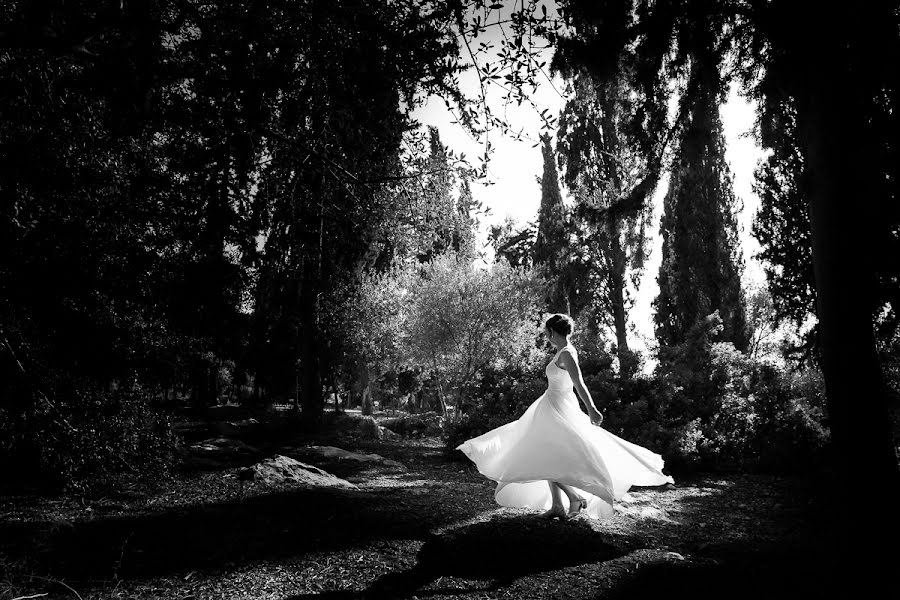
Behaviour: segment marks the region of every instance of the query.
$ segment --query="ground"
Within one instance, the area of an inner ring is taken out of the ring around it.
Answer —
[[[542,521],[531,511],[500,508],[493,502],[493,486],[467,460],[447,454],[439,439],[430,437],[390,441],[364,440],[345,431],[321,436],[302,436],[260,427],[227,431],[250,444],[214,461],[196,461],[170,479],[153,485],[132,483],[90,498],[50,497],[22,493],[0,496],[0,598],[273,599],[281,600],[375,598],[642,598],[663,595],[673,597],[790,597],[824,592],[838,563],[832,553],[814,479],[763,475],[701,474],[677,476],[675,487],[633,489],[618,506],[615,518],[599,522],[582,515],[568,521]],[[357,489],[319,488],[293,484],[272,485],[240,479],[240,468],[277,453],[312,464],[356,484]],[[309,450],[315,444],[377,454],[403,465],[324,458]]]

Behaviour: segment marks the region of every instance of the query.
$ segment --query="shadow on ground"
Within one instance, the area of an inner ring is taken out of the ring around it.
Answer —
[[[359,592],[337,591],[293,596],[285,600],[395,598],[426,597],[436,595],[460,595],[479,591],[471,588],[463,589],[452,588],[422,590],[443,577],[454,577],[486,583],[481,591],[497,590],[510,585],[520,577],[591,563],[599,563],[619,557],[623,553],[607,543],[584,521],[547,522],[530,515],[504,516],[500,514],[488,521],[461,526],[439,535],[429,535],[416,557],[416,563],[412,568],[389,573],[379,578],[366,590]]]
[[[397,511],[399,497],[396,491],[367,492],[331,489],[299,489],[222,502],[173,508],[150,514],[102,517],[71,522],[0,523],[0,544],[8,555],[29,555],[35,569],[72,581],[102,580],[112,577],[123,578],[157,576],[206,569],[230,568],[264,559],[301,556],[310,552],[333,551],[379,539],[422,539],[429,530],[471,515],[456,510],[436,511]]]
[[[720,600],[724,597],[737,600],[766,598],[773,600],[831,596],[834,570],[838,565],[822,552],[797,553],[776,546],[751,548],[736,545],[731,547],[718,547],[714,555],[708,558],[696,557],[688,561],[660,561],[638,566],[634,571],[617,583],[614,588],[596,596],[596,600],[631,600],[635,598],[691,598],[695,600]]]

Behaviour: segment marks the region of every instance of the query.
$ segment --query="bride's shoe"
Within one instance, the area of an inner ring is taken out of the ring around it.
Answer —
[[[562,519],[567,517],[566,513],[561,506],[551,506],[551,508],[545,512],[538,515],[538,518],[550,520],[556,518],[561,518]]]
[[[577,515],[586,508],[587,502],[585,498],[580,498],[570,503],[569,509],[566,514],[566,518],[571,518]]]

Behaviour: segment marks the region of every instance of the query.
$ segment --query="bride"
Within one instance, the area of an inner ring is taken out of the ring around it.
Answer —
[[[519,419],[460,444],[457,449],[462,451],[474,462],[481,473],[498,483],[494,497],[501,506],[547,510],[540,515],[545,518],[569,518],[583,511],[593,519],[613,516],[613,502],[622,497],[632,485],[651,486],[673,483],[673,478],[662,473],[663,463],[661,456],[618,437],[600,427],[603,420],[583,382],[576,351],[569,340],[574,324],[568,315],[554,314],[545,322],[545,334],[557,351],[545,369],[548,380],[547,391],[533,403]],[[580,410],[578,399],[584,404],[587,414]],[[568,499],[568,510],[563,503],[563,494]]]

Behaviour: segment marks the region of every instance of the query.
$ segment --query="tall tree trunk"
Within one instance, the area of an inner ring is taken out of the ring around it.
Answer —
[[[875,343],[872,317],[875,277],[872,251],[867,228],[872,226],[877,204],[888,200],[867,194],[876,174],[869,171],[867,155],[877,151],[865,137],[866,124],[861,110],[868,102],[855,77],[851,45],[842,43],[848,34],[862,35],[850,25],[838,22],[837,12],[820,11],[821,26],[811,47],[805,48],[805,72],[795,74],[805,85],[797,86],[798,116],[810,184],[809,209],[823,375],[825,379],[834,461],[838,484],[834,490],[839,508],[851,507],[860,483],[875,485],[884,498],[895,498],[900,488],[900,479],[887,406],[887,397]],[[889,577],[890,568],[866,550],[870,542],[892,540],[897,531],[896,511],[888,510],[879,516],[877,531],[871,523],[859,523],[847,518],[837,518],[838,545],[853,566],[865,568],[865,577]],[[847,564],[848,573],[855,570]]]
[[[614,213],[609,216],[607,229],[610,240],[611,261],[610,286],[610,303],[613,313],[613,320],[615,329],[620,376],[630,378],[633,374],[636,366],[633,353],[629,349],[627,338],[627,317],[625,307],[626,254],[620,239],[621,228],[620,217]],[[601,126],[603,134],[602,153],[605,171],[612,185],[612,199],[621,198],[623,185],[617,161],[619,154],[619,141],[614,119],[616,108],[614,89],[609,84],[597,87],[597,95],[601,103]]]
[[[615,330],[620,377],[629,378],[633,376],[636,366],[634,355],[629,348],[627,338],[627,318],[625,306],[625,271],[626,257],[620,241],[618,223],[611,220],[609,224],[610,248],[612,255],[612,267],[609,278],[610,288],[610,304],[613,314],[613,321]]]
[[[318,283],[315,277],[315,266],[306,261],[304,265],[305,274],[301,285],[300,300],[300,391],[303,421],[307,428],[315,430],[320,427],[324,408],[320,367],[319,346],[320,333],[318,326]]]
[[[362,372],[361,414],[365,415],[372,415],[374,411],[374,407],[373,396],[371,386],[371,373],[368,365],[364,365]]]
[[[319,328],[319,299],[322,281],[323,229],[322,209],[323,211],[322,197],[325,192],[323,165],[319,164],[311,175],[309,189],[305,198],[308,216],[313,202],[318,202],[317,220],[305,225],[304,246],[301,250],[304,254],[300,299],[300,323],[301,391],[304,423],[306,427],[315,430],[320,429],[324,408],[324,399],[321,380],[320,355],[322,344],[322,333]]]
[[[447,405],[441,380],[439,376],[435,376],[435,380],[437,385],[438,396],[440,412],[441,415],[447,415]]]
[[[885,390],[873,332],[872,311],[872,288],[875,280],[865,232],[871,215],[861,206],[878,199],[861,197],[867,184],[858,177],[866,169],[851,158],[860,142],[856,133],[860,127],[848,122],[853,109],[841,100],[842,92],[834,86],[824,86],[808,99],[805,131],[807,158],[811,184],[809,208],[822,357],[833,441],[842,469],[860,475],[862,470],[892,481],[898,473],[888,416]]]

